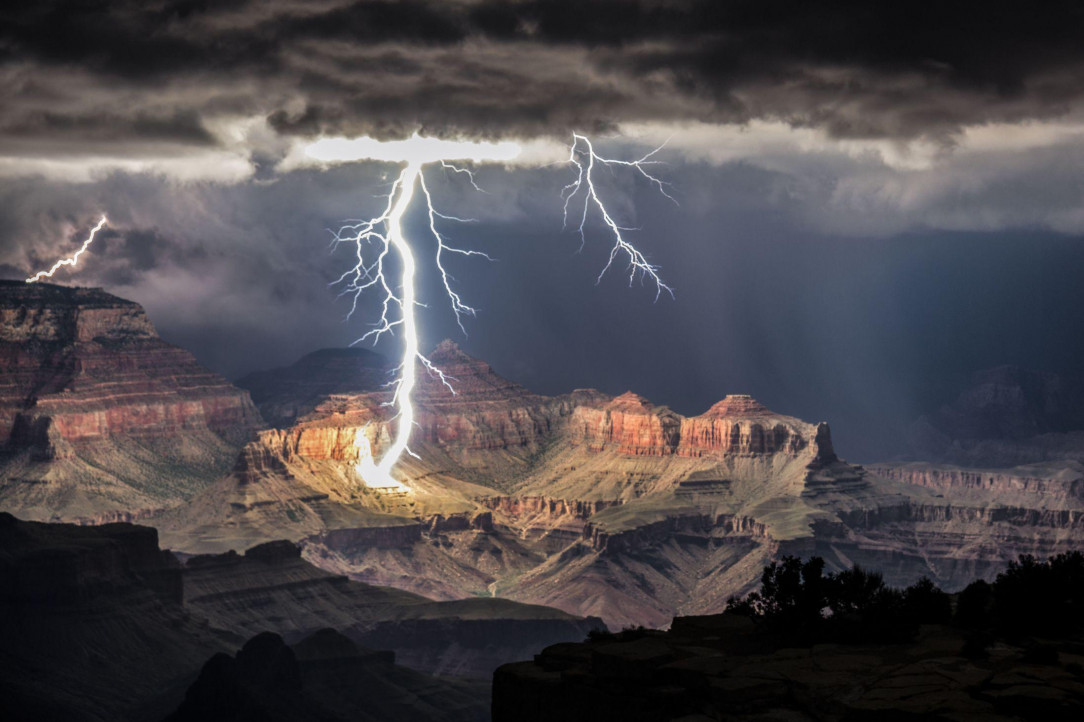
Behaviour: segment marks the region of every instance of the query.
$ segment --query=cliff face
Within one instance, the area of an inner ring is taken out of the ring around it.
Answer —
[[[664,407],[655,407],[642,397],[630,392],[626,393],[598,406],[580,405],[575,408],[570,423],[570,438],[585,445],[591,450],[596,452],[612,447],[622,454],[642,456],[663,456],[675,453],[680,437],[681,417]]]
[[[1055,552],[1084,533],[1071,507],[1079,492],[1070,480],[1059,485],[1036,477],[994,485],[972,478],[931,479],[852,466],[836,457],[828,427],[773,412],[748,396],[730,395],[699,416],[684,417],[630,392],[614,398],[590,390],[544,398],[500,377],[487,365],[445,342],[431,356],[455,389],[421,368],[415,402],[419,423],[410,444],[417,457],[403,457],[395,472],[406,488],[392,492],[369,489],[356,473],[359,432],[378,458],[395,431],[385,392],[327,394],[289,428],[262,432],[245,450],[233,473],[192,501],[185,512],[160,520],[170,544],[189,551],[240,548],[269,538],[288,537],[303,543],[307,560],[368,583],[393,586],[445,600],[488,595],[553,606],[573,614],[601,616],[609,625],[665,625],[675,613],[718,612],[727,598],[754,585],[762,565],[780,553],[821,554],[836,568],[860,561],[902,584],[925,574],[949,589],[966,579],[993,574],[1018,552]],[[1057,511],[1038,502],[1063,499]],[[1026,497],[1009,497],[1010,487]]]
[[[35,429],[46,418],[56,439],[76,444],[114,435],[163,436],[202,426],[235,443],[247,439],[260,420],[247,394],[200,366],[188,352],[161,341],[140,306],[94,289],[6,283],[0,286],[0,361],[4,366],[4,384],[0,396],[0,441],[7,441],[20,419],[27,430]]]
[[[592,452],[611,448],[624,455],[643,456],[770,456],[778,453],[794,457],[811,447],[819,460],[830,461],[835,458],[826,424],[816,426],[774,413],[747,395],[730,395],[699,416],[685,418],[664,407],[657,407],[638,395],[627,392],[619,397],[598,405],[576,405],[570,423],[570,439],[585,444]]]
[[[681,428],[681,442],[678,448],[679,455],[700,456],[707,454],[762,455],[783,454],[789,456],[797,456],[809,448],[819,462],[833,461],[835,457],[827,424],[812,425],[793,418],[775,414],[749,396],[732,395],[717,403],[703,415],[682,420]]]
[[[224,471],[239,446],[251,437],[262,421],[247,394],[200,366],[189,353],[160,339],[140,306],[95,289],[5,282],[0,287],[0,444],[6,453],[0,463],[0,500],[5,508],[38,518],[96,519],[104,515],[168,506],[183,500]]]

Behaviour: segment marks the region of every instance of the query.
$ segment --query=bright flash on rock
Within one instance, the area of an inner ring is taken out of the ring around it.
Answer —
[[[372,454],[371,445],[363,427],[356,431],[354,443],[357,453],[357,460],[355,464],[355,472],[369,488],[390,492],[407,492],[407,487],[379,469],[375,462]]]
[[[366,291],[380,295],[382,311],[373,328],[354,342],[377,341],[385,334],[402,333],[403,352],[390,387],[393,393],[388,405],[396,408],[398,424],[392,441],[377,463],[373,457],[369,438],[359,430],[355,440],[360,456],[355,470],[368,486],[379,489],[406,488],[392,477],[392,470],[404,453],[414,455],[408,445],[416,414],[412,401],[419,365],[455,394],[451,381],[420,350],[416,311],[419,305],[415,285],[417,266],[413,241],[404,234],[402,219],[415,199],[424,204],[428,220],[428,230],[436,244],[431,260],[439,273],[447,300],[462,330],[464,316],[476,316],[476,309],[467,304],[453,287],[445,262],[450,255],[491,259],[485,253],[451,245],[441,229],[445,224],[471,221],[438,211],[425,179],[424,166],[436,164],[466,178],[478,190],[472,170],[453,163],[507,163],[517,158],[522,148],[514,142],[451,141],[414,135],[410,139],[383,142],[368,138],[324,138],[305,147],[305,154],[316,161],[333,162],[372,160],[404,164],[386,198],[386,204],[378,216],[342,226],[333,233],[335,244],[352,244],[356,263],[331,285],[343,285],[342,295],[353,297],[348,319],[356,310],[359,299]],[[673,295],[653,264],[623,236],[630,229],[619,224],[606,207],[595,184],[595,174],[600,166],[612,170],[629,169],[656,187],[667,199],[666,184],[650,172],[658,148],[636,161],[611,160],[598,155],[588,137],[574,132],[567,165],[574,169],[574,178],[562,191],[566,226],[574,213],[582,244],[586,239],[585,227],[592,210],[598,213],[614,241],[599,281],[619,258],[627,260],[630,284],[639,278],[656,285],[656,299],[663,291]],[[392,278],[387,264],[397,258],[401,272],[398,279]]]

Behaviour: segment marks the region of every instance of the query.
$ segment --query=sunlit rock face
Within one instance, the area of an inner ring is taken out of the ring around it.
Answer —
[[[5,282],[0,287],[0,442],[8,452],[0,465],[0,498],[6,508],[33,518],[99,519],[169,506],[188,497],[230,467],[228,460],[263,422],[247,393],[199,365],[187,351],[162,341],[140,306],[98,290]]]
[[[599,406],[585,405],[576,405],[570,423],[570,437],[595,451],[612,448],[623,454],[642,456],[663,456],[673,454],[680,438],[681,417],[664,407],[653,406],[648,400],[631,392],[627,392]]]
[[[682,420],[680,433],[681,441],[676,453],[689,456],[699,456],[707,454],[767,455],[779,453],[795,456],[813,447],[814,455],[828,461],[835,459],[826,425],[817,426],[774,413],[747,395],[732,395],[713,405],[705,414]]]

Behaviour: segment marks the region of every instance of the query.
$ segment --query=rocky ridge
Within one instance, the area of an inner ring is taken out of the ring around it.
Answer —
[[[251,439],[262,421],[248,394],[200,366],[188,352],[161,340],[141,307],[97,289],[69,288],[45,284],[0,282],[0,471],[0,502],[4,508],[32,518],[98,521],[125,515],[138,516],[182,502],[226,470],[240,445]]]

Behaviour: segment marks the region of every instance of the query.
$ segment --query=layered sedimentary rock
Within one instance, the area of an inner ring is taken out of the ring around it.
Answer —
[[[835,459],[827,424],[811,425],[796,419],[775,414],[747,395],[731,395],[711,407],[705,414],[682,420],[677,454],[691,456],[699,456],[715,454],[732,455],[770,455],[778,453],[794,457],[810,447],[814,447],[814,457],[818,463],[829,462]]]
[[[631,392],[627,392],[600,405],[578,405],[573,412],[570,424],[570,438],[584,444],[593,451],[600,451],[607,447],[614,448],[620,453],[629,455],[660,456],[673,454],[680,439],[681,417],[664,407],[655,407],[646,399]]]
[[[200,366],[188,352],[161,340],[140,306],[95,289],[3,282],[0,286],[0,358],[5,372],[0,398],[0,442],[6,442],[17,429],[32,439],[35,432],[45,432],[40,441],[47,445],[54,439],[76,445],[111,436],[165,437],[189,429],[205,427],[232,442],[247,440],[259,419],[247,394]]]
[[[1019,552],[1055,552],[1083,534],[1072,510],[1078,499],[1073,482],[1017,481],[1022,490],[1012,497],[1004,484],[996,491],[1012,504],[970,491],[973,481],[934,482],[850,465],[836,457],[828,427],[776,413],[746,395],[730,395],[699,416],[685,417],[629,392],[614,398],[590,390],[550,398],[529,393],[446,341],[431,356],[456,390],[421,368],[415,404],[420,424],[410,442],[417,457],[403,457],[395,473],[406,487],[393,492],[369,489],[353,468],[360,458],[359,433],[377,458],[396,431],[386,392],[329,394],[289,428],[265,432],[247,448],[235,472],[193,501],[188,519],[162,520],[169,544],[192,551],[220,551],[283,535],[302,543],[306,560],[362,582],[397,587],[443,600],[488,595],[553,606],[576,615],[601,617],[607,624],[665,626],[673,615],[719,611],[729,595],[749,590],[764,564],[782,553],[822,554],[834,568],[860,563],[884,570],[893,583],[904,584],[924,575],[951,589],[974,577],[994,574]]]
[[[397,587],[445,600],[484,594],[552,605],[578,615],[598,615],[611,624],[665,624],[676,610],[713,610],[755,578],[756,569],[778,549],[778,540],[810,533],[812,521],[825,515],[816,502],[802,499],[805,490],[822,501],[847,489],[867,486],[864,475],[835,460],[828,428],[774,413],[747,396],[729,396],[700,417],[687,418],[630,393],[614,398],[587,389],[558,397],[540,397],[500,377],[488,366],[445,341],[430,356],[455,390],[421,367],[414,401],[419,424],[410,441],[416,457],[405,456],[395,470],[406,490],[392,492],[369,489],[353,468],[366,447],[378,458],[396,431],[386,392],[328,394],[289,428],[266,431],[246,449],[233,473],[188,505],[202,511],[161,520],[167,542],[186,551],[222,551],[281,535],[303,543],[307,560],[360,581]]]
[[[226,471],[241,444],[250,439],[262,421],[247,394],[198,364],[189,353],[160,339],[140,306],[95,289],[5,282],[0,283],[0,482],[0,507],[34,518],[54,518],[96,522],[108,519],[142,516],[183,501]]]
[[[158,527],[167,546],[188,553],[219,553],[281,538],[299,543],[306,560],[356,581],[399,588],[444,601],[490,595],[552,606],[578,616],[598,616],[613,627],[634,624],[665,626],[675,613],[711,613],[755,582],[763,564],[784,553],[823,555],[834,568],[859,563],[884,570],[892,583],[905,584],[924,574],[950,589],[976,576],[991,576],[1019,552],[1050,553],[1084,539],[1078,518],[1080,477],[1064,467],[990,475],[852,466],[836,456],[828,427],[773,412],[748,396],[730,395],[699,416],[686,417],[629,392],[615,398],[587,389],[556,397],[539,396],[497,375],[492,368],[445,341],[429,356],[446,378],[420,367],[411,450],[394,468],[400,487],[371,487],[357,470],[367,452],[379,459],[398,429],[387,389],[364,391],[384,366],[364,355],[315,353],[294,367],[258,377],[267,392],[282,377],[282,394],[262,396],[270,414],[298,417],[283,428],[265,430],[231,459],[232,467],[184,504],[162,512],[147,495],[112,518],[145,518]]]

